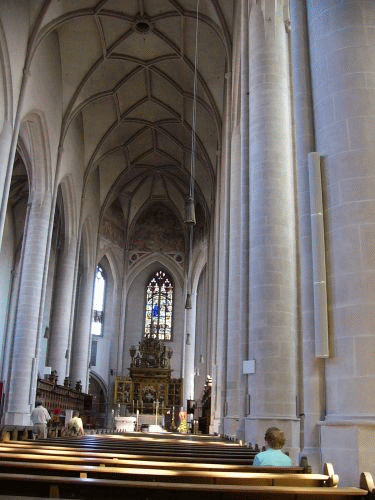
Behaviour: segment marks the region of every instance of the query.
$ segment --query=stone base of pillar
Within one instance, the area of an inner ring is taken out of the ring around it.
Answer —
[[[312,447],[304,447],[301,451],[299,455],[298,461],[295,463],[299,463],[301,459],[301,457],[306,456],[308,461],[309,466],[311,467],[312,473],[318,473],[318,474],[323,472],[323,464],[321,460],[321,453],[320,448]]]
[[[259,447],[265,446],[264,436],[266,430],[270,427],[277,427],[285,433],[286,443],[284,448],[289,454],[294,464],[299,464],[300,446],[300,419],[283,417],[279,418],[251,417],[247,417],[245,423],[245,440],[253,445],[258,443]]]
[[[344,420],[338,419],[334,421],[327,419],[327,421],[320,423],[321,435],[321,446],[322,462],[331,462],[340,479],[340,486],[359,485],[360,472],[370,472],[375,477],[374,447],[375,439],[375,420]]]
[[[240,440],[245,441],[245,437],[244,418],[234,417],[229,416],[224,418],[223,433],[224,435],[229,437],[235,440]]]
[[[224,428],[222,418],[218,419],[213,419],[213,421],[209,428],[209,433],[212,435],[218,435],[220,436],[224,434]]]
[[[8,411],[5,415],[4,420],[4,424],[9,425],[28,426],[32,425],[30,419],[30,412],[20,413],[22,412],[12,412]]]

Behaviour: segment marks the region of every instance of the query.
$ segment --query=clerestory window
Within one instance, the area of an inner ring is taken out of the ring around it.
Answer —
[[[145,336],[150,336],[164,341],[168,341],[172,340],[172,322],[173,300],[173,287],[171,278],[164,270],[159,270],[151,276],[146,287]]]

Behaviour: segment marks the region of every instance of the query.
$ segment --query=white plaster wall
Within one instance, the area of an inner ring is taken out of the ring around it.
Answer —
[[[83,185],[84,166],[84,141],[82,125],[82,121],[79,115],[71,122],[64,138],[63,147],[60,164],[59,163],[58,182],[68,174],[72,176],[76,203],[76,209],[79,213],[81,198],[81,193]]]
[[[27,85],[25,95],[22,111],[23,116],[35,111],[42,114],[47,125],[48,134],[47,151],[47,155],[50,155],[51,165],[53,172],[56,166],[57,152],[61,123],[62,114],[61,95],[61,72],[59,54],[59,47],[58,38],[56,33],[51,33],[43,42],[36,52],[30,68],[30,74]]]

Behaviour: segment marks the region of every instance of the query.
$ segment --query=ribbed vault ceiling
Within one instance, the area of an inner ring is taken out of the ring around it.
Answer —
[[[64,115],[62,141],[73,126],[78,124],[83,131],[86,181],[94,172],[99,174],[101,203],[108,207],[115,202],[123,207],[130,198],[129,215],[130,221],[155,199],[168,201],[182,217],[184,200],[189,192],[193,115],[195,45],[197,0],[49,0],[33,1],[31,14],[39,28],[35,33],[31,53],[36,51],[47,35],[57,33],[60,47]],[[221,133],[225,87],[225,73],[230,71],[230,44],[234,3],[230,0],[199,0],[198,58],[196,99],[196,140],[195,195],[208,219],[212,208],[217,164],[221,149]],[[44,16],[39,15],[44,7]]]

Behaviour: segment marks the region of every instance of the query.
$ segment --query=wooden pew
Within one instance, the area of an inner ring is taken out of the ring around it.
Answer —
[[[116,465],[94,465],[58,462],[51,459],[50,461],[36,461],[0,460],[0,472],[11,474],[26,474],[43,475],[53,471],[55,475],[75,477],[80,476],[95,478],[115,479],[120,478],[128,481],[133,480],[171,482],[180,482],[218,484],[257,484],[267,486],[287,484],[291,485],[322,486],[329,485],[330,477],[324,474],[311,474],[291,473],[287,470],[281,471],[277,468],[269,468],[270,472],[266,472],[262,469],[255,468],[251,471],[213,470],[206,470],[199,468],[190,468],[174,466],[145,467],[139,464],[133,464],[127,467]]]
[[[208,458],[204,463],[195,461],[196,459],[190,457],[181,459],[181,457],[165,457],[162,455],[157,456],[123,454],[114,452],[108,453],[99,452],[94,449],[90,451],[81,451],[76,448],[46,446],[45,444],[31,443],[26,444],[22,443],[12,444],[0,444],[0,460],[35,461],[50,463],[49,462],[82,465],[98,465],[132,467],[139,467],[141,462],[143,468],[164,468],[168,467],[177,470],[190,470],[235,471],[239,472],[254,471],[266,472],[268,468],[262,467],[255,468],[251,465],[252,461],[245,461],[245,465],[234,463],[227,463],[226,459],[223,461],[215,459],[215,462],[210,462]],[[295,466],[278,468],[279,473],[301,473],[310,471],[307,463],[303,466]]]
[[[367,500],[375,500],[375,487],[373,478],[370,472],[362,472],[360,476],[360,487],[368,492],[368,495]]]
[[[276,498],[282,500],[335,498],[348,500],[354,497],[364,498],[370,491],[357,488],[337,488],[337,476],[334,475],[332,467],[327,464],[323,474],[292,474],[277,468],[267,471],[263,468],[255,472],[253,467],[247,466],[247,472],[236,470],[226,470],[222,467],[204,470],[203,464],[182,463],[182,465],[171,461],[161,464],[153,460],[140,461],[123,458],[112,460],[113,452],[80,451],[75,447],[30,443],[30,447],[22,443],[9,447],[25,455],[21,461],[15,453],[10,453],[16,460],[0,459],[0,481],[1,491],[24,494],[31,491],[40,495],[48,495],[51,490],[65,496],[73,495],[82,499],[101,500],[110,494],[111,498],[121,498],[125,495],[133,500],[148,498],[153,500],[178,498],[183,500],[194,494],[195,500],[238,499],[239,494],[242,500],[253,498],[264,499]],[[90,457],[99,460],[100,464],[105,459],[104,467],[86,460],[94,453],[101,456]],[[75,462],[72,458],[84,459],[84,464]],[[73,451],[74,457],[63,456]],[[36,460],[30,458],[32,449]],[[111,443],[116,450],[116,443]]]
[[[111,450],[115,447],[129,453],[133,452],[138,453],[140,449],[142,453],[159,454],[162,449],[164,454],[173,454],[177,453],[186,455],[193,454],[208,456],[224,456],[232,458],[252,459],[257,452],[247,447],[241,446],[231,443],[204,443],[194,440],[178,440],[164,439],[160,437],[157,439],[129,437],[119,438],[112,438],[100,436],[90,435],[82,437],[60,439],[60,438],[37,441],[43,444],[57,446],[76,446],[80,448],[90,448],[94,445],[97,450],[101,449],[102,451]]]
[[[282,500],[347,500],[366,499],[368,491],[358,488],[336,488],[328,486],[317,487],[313,486],[264,485],[224,484],[189,483],[148,481],[133,481],[106,479],[69,477],[65,476],[12,474],[0,473],[0,484],[2,493],[20,494],[33,491],[33,494],[48,496],[51,489],[56,494],[69,497],[73,494],[77,497],[86,500],[101,500],[110,496],[111,500],[127,498],[134,500],[143,500],[147,498],[151,500],[175,500],[178,495],[179,500],[191,500],[192,496],[197,500],[249,500],[269,500],[273,499]]]
[[[17,450],[9,453],[0,449],[0,462],[5,461],[58,463],[76,465],[89,465],[117,467],[141,467],[144,469],[163,468],[167,468],[175,470],[194,470],[240,472],[267,472],[275,470],[271,467],[255,467],[251,465],[244,465],[200,463],[173,461],[152,460],[152,461],[146,459],[140,460],[121,458],[114,458],[106,456],[99,456],[86,452],[81,452],[79,456],[70,454],[64,455],[55,455],[52,449],[50,453],[40,453],[39,450],[33,450],[33,452]],[[300,473],[304,472],[304,468],[300,466],[278,467],[279,473]]]
[[[255,453],[247,449],[239,450],[234,453],[226,448],[215,447],[214,449],[198,446],[191,444],[186,446],[166,447],[163,442],[156,446],[144,446],[140,443],[124,443],[113,439],[109,441],[96,437],[91,436],[85,437],[71,440],[67,440],[63,438],[51,442],[39,441],[29,441],[0,443],[0,451],[6,447],[7,451],[17,448],[27,449],[28,448],[34,450],[38,448],[41,450],[61,449],[70,451],[75,450],[79,453],[86,451],[97,455],[101,453],[108,456],[120,458],[172,461],[176,461],[209,463],[247,465],[252,463]]]
[[[277,467],[270,467],[267,473],[264,468],[249,467],[247,471],[219,470],[205,470],[199,467],[189,466],[189,468],[183,465],[171,463],[161,464],[156,468],[151,463],[151,468],[133,462],[126,467],[113,461],[108,465],[102,463],[98,465],[88,465],[87,462],[83,465],[68,459],[73,457],[61,457],[69,460],[56,460],[50,456],[48,460],[38,461],[38,455],[34,461],[29,456],[27,460],[0,460],[0,472],[10,475],[14,474],[41,475],[52,471],[59,476],[79,477],[100,479],[104,478],[113,480],[119,478],[125,481],[160,482],[216,484],[259,486],[292,486],[315,487],[333,487],[338,485],[338,478],[334,475],[332,466],[328,463],[325,467],[324,474],[312,474],[290,473],[287,468],[282,469]]]

